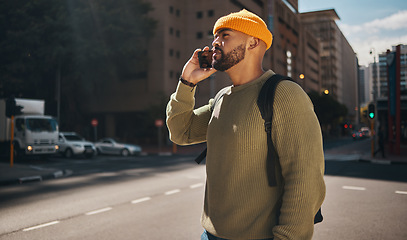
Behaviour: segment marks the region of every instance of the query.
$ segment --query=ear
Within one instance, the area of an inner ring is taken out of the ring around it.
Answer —
[[[260,45],[260,41],[262,41],[258,38],[252,37],[251,36],[248,42],[248,49],[254,49]]]

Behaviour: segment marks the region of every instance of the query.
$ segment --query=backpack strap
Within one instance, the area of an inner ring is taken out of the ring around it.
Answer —
[[[200,164],[205,158],[207,154],[207,146],[194,161],[198,164]]]
[[[276,186],[275,165],[275,161],[279,161],[278,155],[273,144],[271,135],[272,133],[272,125],[273,109],[273,105],[275,93],[277,86],[281,81],[286,80],[295,81],[291,78],[286,76],[275,74],[266,81],[263,86],[259,94],[257,103],[263,119],[265,120],[265,130],[267,133],[268,155],[267,158],[267,172],[269,184],[270,187]],[[322,212],[320,208],[314,217],[314,225],[323,221],[323,217]]]
[[[289,77],[277,74],[274,74],[265,82],[260,91],[257,102],[261,115],[265,122],[264,124],[267,135],[267,143],[268,147],[267,160],[266,166],[267,170],[268,182],[270,187],[276,186],[275,165],[275,161],[278,161],[279,159],[278,155],[273,143],[272,138],[272,128],[273,108],[274,98],[276,89],[278,84],[283,80],[295,81]]]

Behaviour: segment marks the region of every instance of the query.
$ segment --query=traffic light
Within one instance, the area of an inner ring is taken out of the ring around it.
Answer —
[[[16,104],[16,102],[14,96],[12,96],[6,99],[6,116],[9,118],[11,118],[12,115],[14,115],[14,111]]]
[[[15,97],[13,95],[6,100],[6,116],[9,118],[11,118],[11,116],[19,115],[23,113],[22,112],[23,107],[18,105],[16,105]]]
[[[368,110],[368,118],[370,119],[374,119],[375,117],[375,106],[372,102],[370,105],[369,103]]]

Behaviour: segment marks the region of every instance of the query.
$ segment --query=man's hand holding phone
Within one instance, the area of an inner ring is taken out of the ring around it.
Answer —
[[[198,58],[200,66],[200,68],[212,68],[212,59],[213,51],[211,50],[207,50],[209,51],[202,51],[198,52]]]
[[[191,83],[196,84],[201,81],[207,78],[211,75],[217,71],[212,67],[212,58],[213,52],[207,46],[202,49],[196,49],[192,56],[184,66],[182,74],[182,78]]]

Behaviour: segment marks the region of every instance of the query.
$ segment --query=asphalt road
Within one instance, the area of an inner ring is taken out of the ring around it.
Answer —
[[[71,166],[73,173],[71,177],[41,182],[37,182],[1,188],[0,193],[0,239],[162,239],[167,236],[171,239],[192,239],[199,238],[202,229],[199,222],[201,213],[205,178],[205,166],[192,163],[193,158],[177,157],[154,157],[120,158],[109,157],[93,159],[74,159],[70,164],[64,159],[56,159],[42,166]]]
[[[326,171],[325,178],[327,189],[326,198],[322,207],[324,218],[324,222],[315,226],[314,240],[323,240],[327,239],[334,240],[346,239],[357,240],[384,240],[388,239],[397,240],[402,240],[407,239],[407,230],[406,226],[407,218],[407,165],[388,165],[374,164],[366,162],[357,162],[331,161],[326,163]]]
[[[202,229],[199,222],[201,213],[205,178],[205,165],[196,165],[193,161],[193,156],[150,156],[130,158],[100,157],[93,159],[70,159],[58,158],[38,163],[41,167],[56,167],[72,170],[72,176],[41,182],[28,183],[0,188],[0,239],[98,239],[177,239],[184,240],[199,239]],[[370,239],[407,239],[407,176],[407,165],[384,165],[351,161],[327,161],[326,166],[326,174],[327,196],[322,208],[325,222],[315,225],[314,240]]]

